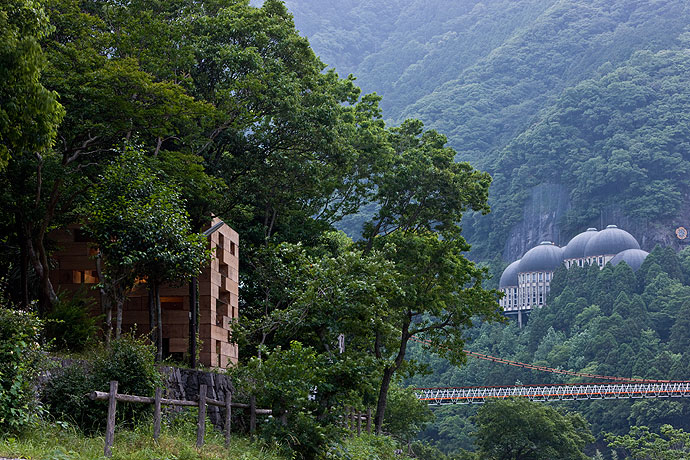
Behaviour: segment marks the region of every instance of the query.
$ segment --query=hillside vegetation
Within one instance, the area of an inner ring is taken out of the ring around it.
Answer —
[[[671,250],[657,247],[635,274],[624,262],[613,268],[608,264],[601,272],[597,267],[561,269],[555,274],[547,307],[532,312],[527,326],[520,330],[514,321],[507,325],[482,325],[473,330],[467,348],[473,351],[522,362],[585,373],[632,378],[687,380],[690,375],[690,339],[687,333],[690,323],[690,251],[685,250],[678,254]],[[670,399],[614,400],[556,403],[582,413],[592,426],[593,433],[601,440],[604,432],[626,433],[630,426],[641,425],[650,427],[655,431],[666,423],[687,430],[690,407],[685,400]],[[425,377],[416,378],[408,383],[419,387],[503,385],[589,382],[589,380],[541,372],[478,360],[469,360],[465,366],[455,367],[440,359],[429,357],[426,351],[419,346],[411,356],[429,364],[433,373]],[[468,417],[476,410],[468,406],[454,406],[437,411],[437,422],[424,434],[427,438],[438,442],[439,446],[450,451],[472,445],[469,433],[474,429]]]
[[[492,217],[478,224],[470,219],[465,226],[476,257],[489,259],[502,252],[503,260],[512,260],[543,238],[565,244],[567,238],[604,218],[627,219],[648,250],[657,242],[670,243],[670,229],[688,217],[687,210],[681,209],[684,162],[687,157],[684,104],[686,88],[688,3],[680,0],[635,1],[581,0],[505,2],[460,1],[410,2],[351,2],[344,8],[332,8],[310,0],[291,0],[286,3],[295,16],[297,28],[310,39],[313,48],[342,74],[353,72],[364,90],[383,93],[383,117],[398,122],[409,116],[417,118],[444,133],[461,158],[494,175],[491,193]],[[522,212],[533,187],[542,184],[564,185],[569,201],[557,209],[546,209],[556,215],[553,224],[541,227]],[[514,242],[521,239],[531,240],[523,246]],[[521,222],[530,232],[516,228]]]

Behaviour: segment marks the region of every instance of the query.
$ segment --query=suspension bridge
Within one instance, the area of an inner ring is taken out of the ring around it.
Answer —
[[[467,350],[462,350],[470,357],[495,363],[574,377],[608,381],[600,383],[584,383],[537,385],[517,385],[445,388],[414,388],[418,400],[437,405],[464,404],[480,404],[491,398],[504,398],[521,397],[537,401],[598,400],[656,398],[681,398],[690,397],[690,381],[678,381],[632,378],[584,373],[536,365],[505,359]],[[428,345],[432,343],[417,338],[411,340]]]

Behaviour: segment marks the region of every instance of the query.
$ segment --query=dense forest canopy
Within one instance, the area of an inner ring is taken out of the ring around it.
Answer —
[[[383,118],[399,123],[410,115],[447,134],[460,159],[471,161],[493,174],[489,217],[466,215],[462,225],[475,259],[489,262],[495,283],[504,267],[544,239],[562,245],[586,228],[617,224],[633,233],[648,252],[658,243],[679,250],[684,246],[672,232],[689,222],[687,169],[690,152],[688,125],[688,70],[690,66],[690,5],[680,0],[636,1],[569,0],[510,2],[452,1],[412,2],[349,2],[341,7],[310,0],[287,0],[297,27],[310,41],[316,52],[342,73],[353,73],[362,87],[385,96],[381,104]],[[470,349],[526,362],[610,375],[686,379],[688,375],[682,342],[687,335],[684,317],[687,249],[676,256],[671,249],[656,249],[637,274],[624,266],[588,272],[577,269],[558,276],[548,307],[534,313],[524,331],[513,325],[484,325],[473,330]],[[599,439],[603,430],[624,434],[630,425],[645,424],[658,431],[665,422],[682,426],[688,409],[680,402],[640,401],[636,402],[572,404],[589,419]],[[417,344],[412,356],[431,365],[431,375],[408,382],[420,386],[562,382],[550,375],[534,375],[519,369],[490,367],[478,361],[459,368],[425,354]],[[472,446],[470,410],[438,409],[438,418],[426,436],[450,451]],[[353,235],[375,207],[371,206],[346,219],[342,227]]]
[[[337,423],[346,405],[373,408],[376,433],[393,430],[405,433],[427,415],[411,393],[397,389],[402,375],[414,375],[418,369],[405,353],[413,335],[461,351],[465,332],[477,319],[498,320],[498,292],[484,287],[487,270],[468,260],[460,223],[465,212],[486,213],[491,177],[466,162],[456,162],[457,152],[447,145],[447,138],[414,118],[392,127],[383,122],[377,94],[363,94],[351,77],[341,78],[321,62],[295,28],[291,15],[280,0],[268,0],[256,8],[246,0],[133,0],[49,0],[16,6],[0,1],[0,20],[12,25],[0,37],[0,62],[7,62],[13,76],[0,94],[0,136],[6,148],[0,151],[1,228],[0,277],[3,302],[45,317],[71,310],[87,316],[89,302],[100,295],[106,342],[121,335],[123,303],[137,283],[149,289],[149,331],[159,363],[164,354],[160,285],[186,283],[208,265],[211,256],[202,231],[213,217],[219,217],[240,234],[239,319],[225,332],[242,347],[235,376],[275,414],[263,433],[300,458],[314,458],[343,434]],[[60,291],[53,255],[61,249],[50,232],[81,225],[98,267],[98,281],[76,293]],[[357,242],[335,230],[334,224],[367,204],[376,206]],[[393,424],[386,415],[390,398],[393,411],[401,404],[417,408],[421,418]],[[462,352],[442,352],[454,362],[462,362]],[[19,102],[30,106],[23,116],[15,108]]]
[[[690,374],[688,348],[688,329],[690,318],[690,251],[686,249],[678,254],[668,248],[656,247],[636,273],[624,263],[615,266],[559,269],[554,276],[547,307],[532,312],[526,326],[520,330],[515,322],[505,325],[481,325],[471,331],[467,346],[469,350],[516,361],[586,373],[631,378],[686,380]],[[657,432],[665,423],[687,430],[690,407],[685,401],[666,399],[565,402],[556,403],[582,413],[592,426],[592,431],[601,441],[604,432],[626,433],[630,426],[644,425]],[[426,349],[418,345],[411,355],[430,364],[432,374],[410,380],[410,384],[421,387],[454,387],[492,385],[536,384],[589,382],[589,380],[536,371],[478,360],[470,360],[464,367],[455,367],[440,359],[428,357]],[[472,446],[471,432],[475,429],[467,417],[477,410],[470,406],[453,406],[436,410],[438,420],[423,434],[448,452]]]

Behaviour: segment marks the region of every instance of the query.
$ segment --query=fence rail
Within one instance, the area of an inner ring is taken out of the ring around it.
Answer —
[[[365,412],[359,409],[352,407],[345,407],[345,413],[340,420],[340,425],[350,431],[354,437],[355,434],[360,435],[364,429],[368,434],[372,434],[372,412],[371,408],[367,407]],[[363,422],[365,426],[363,427]]]
[[[536,385],[493,387],[437,388],[419,388],[414,390],[418,399],[433,404],[443,405],[452,404],[480,404],[489,398],[525,397],[534,400],[577,400],[600,399],[647,398],[690,397],[690,382],[666,382],[660,383],[571,384],[559,385]]]
[[[154,397],[148,397],[118,393],[118,381],[111,381],[109,392],[93,391],[87,395],[92,400],[108,400],[108,410],[105,440],[104,455],[109,458],[112,454],[112,447],[114,438],[117,402],[148,404],[154,404],[154,439],[157,440],[160,434],[161,418],[161,405],[188,407],[199,407],[197,430],[197,447],[203,446],[205,433],[206,411],[207,405],[225,408],[225,425],[224,430],[226,446],[229,445],[230,439],[232,408],[250,409],[250,432],[254,433],[256,428],[256,415],[272,415],[272,409],[257,409],[255,396],[250,396],[250,404],[232,402],[232,395],[228,393],[225,402],[206,397],[207,385],[200,385],[199,392],[199,397],[197,401],[181,400],[162,398],[162,389],[157,387]]]

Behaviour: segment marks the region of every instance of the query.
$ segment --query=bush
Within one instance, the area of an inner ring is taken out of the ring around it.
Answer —
[[[110,348],[104,349],[98,352],[89,367],[79,363],[72,364],[50,379],[44,391],[44,399],[50,413],[58,419],[69,420],[86,432],[93,432],[101,429],[105,426],[107,406],[103,401],[93,402],[84,397],[87,393],[95,390],[108,392],[110,380],[118,380],[118,393],[152,397],[157,386],[162,384],[161,377],[154,363],[154,348],[130,336],[124,336],[111,343]],[[151,405],[129,404],[119,404],[117,412],[117,424],[133,425],[137,419],[147,416],[152,409]]]
[[[43,398],[50,413],[59,420],[70,421],[87,432],[94,432],[104,421],[105,413],[100,405],[84,396],[94,390],[91,376],[86,367],[80,363],[74,363],[61,370],[50,379],[43,392]]]
[[[403,442],[408,442],[415,438],[419,432],[423,430],[428,423],[433,419],[433,415],[427,404],[418,400],[412,389],[406,388],[402,388],[395,384],[390,387],[384,421],[383,430],[388,434],[397,439]]]
[[[40,336],[41,326],[41,321],[32,314],[8,309],[0,307],[0,432],[17,433],[35,420],[40,408],[34,396],[33,385],[38,369],[40,345],[38,341]]]
[[[93,343],[98,331],[97,319],[91,315],[91,307],[92,301],[85,290],[80,290],[67,300],[62,293],[59,302],[47,317],[45,329],[47,339],[52,340],[58,349],[79,352],[85,350],[87,346]]]
[[[345,438],[338,442],[331,445],[320,459],[327,460],[398,460],[410,457],[400,455],[401,451],[398,449],[394,440],[386,436],[380,436],[369,434],[361,434],[363,435],[350,438]]]

